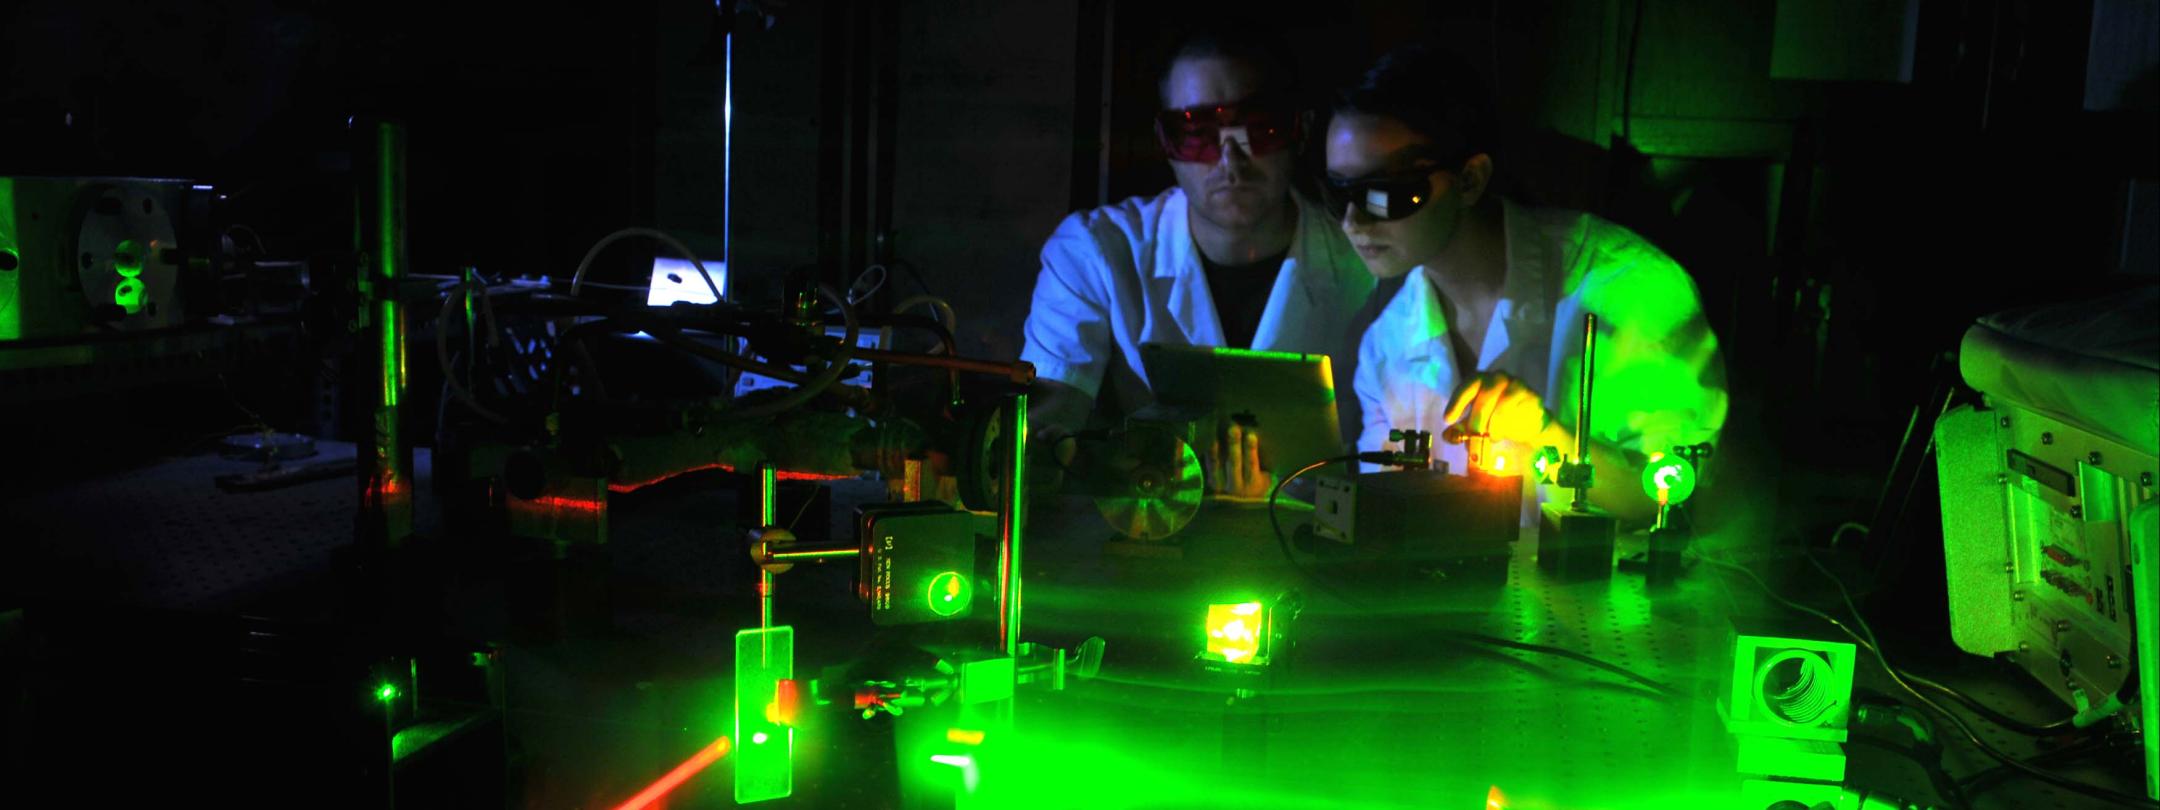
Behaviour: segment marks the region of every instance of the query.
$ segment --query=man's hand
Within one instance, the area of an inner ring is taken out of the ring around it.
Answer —
[[[1486,372],[1469,379],[1458,390],[1444,416],[1450,426],[1441,434],[1444,441],[1461,445],[1475,433],[1487,436],[1486,457],[1479,462],[1498,472],[1500,464],[1508,465],[1517,471],[1540,446],[1554,441],[1554,423],[1544,408],[1541,395],[1522,382],[1502,372]]]
[[[1225,499],[1252,501],[1264,500],[1273,486],[1272,477],[1260,463],[1260,436],[1258,430],[1230,422],[1220,429],[1205,459],[1211,493]]]

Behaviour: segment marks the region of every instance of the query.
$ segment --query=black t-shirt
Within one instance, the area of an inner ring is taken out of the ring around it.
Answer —
[[[1205,272],[1209,291],[1220,320],[1226,345],[1236,348],[1251,348],[1282,263],[1288,253],[1285,251],[1249,264],[1237,265],[1220,265],[1199,253]]]

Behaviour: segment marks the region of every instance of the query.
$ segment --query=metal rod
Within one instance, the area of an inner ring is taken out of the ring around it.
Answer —
[[[1014,396],[1005,430],[1011,438],[1011,453],[1003,475],[1003,492],[1007,499],[1000,521],[999,582],[999,638],[1004,655],[1016,658],[1019,643],[1022,607],[1021,572],[1026,500],[1025,481],[1028,395],[1023,393]]]
[[[783,551],[767,551],[766,560],[772,563],[814,561],[855,557],[860,553],[859,547],[850,546],[844,547],[798,549]]]
[[[385,548],[400,547],[412,532],[412,453],[402,427],[402,404],[406,387],[405,313],[398,289],[407,264],[406,142],[403,125],[377,120],[365,129],[371,175],[356,181],[355,249],[362,256],[358,272],[363,337],[373,339],[372,362],[377,366],[368,445],[362,450],[358,474],[361,490],[359,539],[363,545]]]
[[[1576,426],[1576,456],[1579,461],[1588,457],[1594,375],[1597,317],[1594,313],[1585,313],[1584,318],[1585,329],[1583,357],[1579,372],[1579,387],[1580,393]]]
[[[760,528],[773,526],[777,519],[777,481],[775,468],[768,462],[760,462],[758,469],[760,508]],[[760,602],[760,629],[770,629],[773,625],[774,606],[773,601],[774,575],[770,570],[761,567],[758,591]]]
[[[1575,425],[1576,451],[1576,463],[1587,464],[1589,459],[1597,319],[1595,313],[1584,313],[1584,346],[1580,370],[1578,413]],[[1574,487],[1573,510],[1582,511],[1588,509],[1587,486]]]

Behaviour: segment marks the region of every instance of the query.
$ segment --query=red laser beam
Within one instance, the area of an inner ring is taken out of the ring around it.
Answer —
[[[643,810],[659,801],[681,784],[727,754],[731,746],[730,738],[723,736],[701,750],[631,798],[614,808],[614,810]]]
[[[681,470],[667,472],[643,481],[635,482],[613,482],[608,485],[610,492],[627,493],[683,475],[710,470],[719,470],[729,472],[737,472],[733,465],[722,463],[714,463],[689,467]],[[856,476],[843,474],[832,474],[785,470],[777,470],[774,477],[778,480],[792,480],[823,481],[849,479]]]
[[[606,503],[603,499],[599,501],[557,496],[543,496],[531,500],[534,504],[589,513],[599,513],[606,511]]]

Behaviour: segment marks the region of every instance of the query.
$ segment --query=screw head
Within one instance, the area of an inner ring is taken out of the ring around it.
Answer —
[[[2008,428],[2010,425],[2010,420],[2008,416],[2004,416],[1999,418],[1999,426],[2003,428]]]
[[[2006,473],[1996,473],[1996,484],[2006,484],[2008,480],[2008,477]]]
[[[2014,562],[2005,562],[2003,565],[2003,571],[2006,573],[2014,573],[2016,569],[2016,566]]]
[[[2082,518],[2082,510],[2080,505],[2071,505],[2069,512],[2070,516],[2074,518]]]
[[[2071,622],[2059,619],[2053,624],[2055,631],[2060,632],[2068,632],[2071,628]]]
[[[2123,664],[2122,659],[2118,656],[2109,654],[2106,658],[2106,665],[2111,669],[2120,669]]]
[[[2043,445],[2052,445],[2054,438],[2051,432],[2043,432],[2041,435],[2041,441]]]
[[[2102,462],[2102,454],[2098,451],[2090,451],[2087,457],[2087,464],[2094,466],[2099,466]]]
[[[2030,652],[2032,648],[2030,642],[2020,641],[2018,644],[2017,650],[2021,653]]]
[[[2012,595],[2013,601],[2024,601],[2026,597],[2025,591],[2014,591]]]
[[[2140,473],[2139,480],[2139,485],[2149,487],[2153,485],[2153,475],[2149,472]]]

